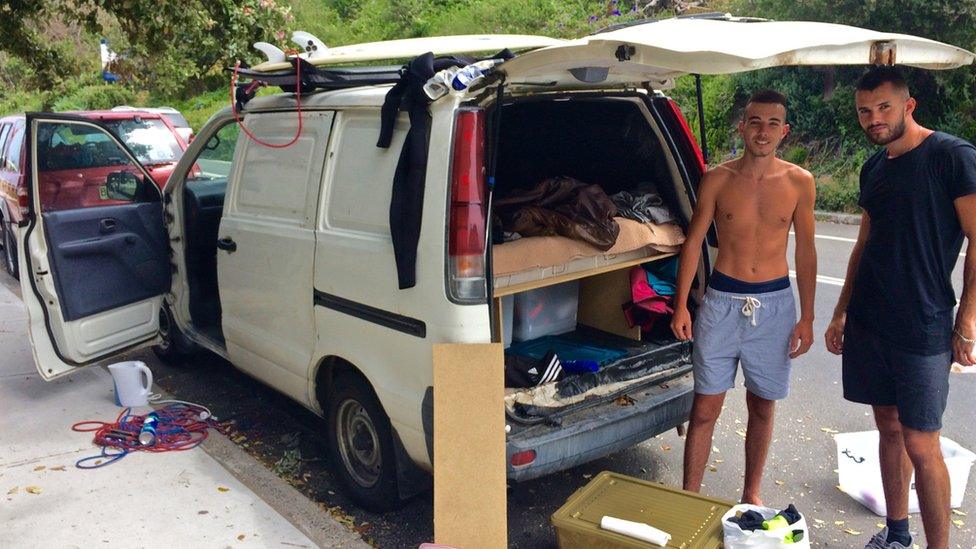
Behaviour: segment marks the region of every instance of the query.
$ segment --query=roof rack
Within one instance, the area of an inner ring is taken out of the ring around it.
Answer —
[[[292,68],[268,72],[254,70],[248,67],[238,69],[237,73],[239,77],[249,78],[267,85],[277,86],[286,92],[296,92],[305,93],[317,90],[330,90],[375,85],[392,84],[398,82],[402,75],[402,66],[376,66],[319,68],[300,58],[292,58],[288,60]],[[297,82],[297,72],[300,72],[301,82]],[[249,85],[240,82],[239,87]],[[296,70],[300,62],[300,71]]]

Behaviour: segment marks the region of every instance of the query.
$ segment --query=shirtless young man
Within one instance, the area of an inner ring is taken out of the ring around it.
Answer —
[[[813,208],[815,196],[814,178],[808,171],[776,157],[776,149],[787,134],[785,97],[776,91],[760,91],[751,96],[738,127],[745,144],[743,156],[708,171],[701,181],[697,204],[680,257],[672,330],[680,340],[694,339],[693,358],[695,394],[684,454],[684,490],[699,491],[712,444],[714,425],[722,409],[726,391],[733,388],[737,367],[741,363],[747,392],[748,426],[745,445],[746,471],[741,501],[760,505],[760,483],[772,432],[775,401],[786,397],[789,389],[790,360],[805,353],[812,345],[816,267]],[[718,229],[719,253],[693,327],[687,303],[700,258],[703,240],[713,221]],[[797,321],[786,253],[791,224],[796,234],[795,259],[801,314]]]

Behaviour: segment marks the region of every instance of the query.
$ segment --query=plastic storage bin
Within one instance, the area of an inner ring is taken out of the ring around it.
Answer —
[[[843,491],[878,515],[886,516],[885,499],[881,481],[878,449],[879,439],[878,430],[865,432],[843,433],[835,435],[837,450],[839,485]],[[972,465],[976,458],[975,454],[949,439],[941,436],[941,448],[949,473],[951,488],[951,508],[961,507]],[[909,513],[919,513],[919,506],[913,477],[910,485],[909,498]]]
[[[502,312],[503,336],[504,348],[511,347],[513,335],[514,309],[514,295],[508,295],[501,298]]]
[[[558,544],[561,549],[620,548],[648,548],[654,546],[646,542],[599,528],[603,515],[645,523],[672,535],[668,547],[688,549],[720,549],[723,543],[722,516],[734,505],[729,502],[639,479],[605,471],[597,475],[586,485],[575,492],[560,509],[553,514],[551,521],[556,529]]]
[[[572,331],[576,328],[578,305],[579,281],[577,280],[514,294],[514,315],[513,338],[516,342]]]

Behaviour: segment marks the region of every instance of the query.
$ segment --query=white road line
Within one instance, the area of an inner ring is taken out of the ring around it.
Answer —
[[[815,234],[815,238],[820,239],[837,241],[851,243],[856,243],[856,239],[851,238],[828,235]],[[966,253],[964,251],[958,255],[961,257],[966,257]],[[794,232],[790,230],[790,236],[795,236]]]
[[[838,286],[843,286],[846,279],[840,278],[832,277],[824,275],[817,275],[817,282],[820,283]],[[790,269],[789,275],[794,278],[796,277],[796,272]]]

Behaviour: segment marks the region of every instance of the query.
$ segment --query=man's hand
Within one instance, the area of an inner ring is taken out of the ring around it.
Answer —
[[[976,352],[973,341],[976,337],[975,333],[969,333],[957,327],[954,332],[952,341],[954,361],[963,366],[971,366],[976,364]],[[960,334],[970,341],[967,342]]]
[[[688,340],[692,339],[692,322],[690,313],[687,307],[682,306],[675,309],[672,319],[671,328],[675,336],[680,340]]]
[[[841,355],[843,351],[844,339],[844,329],[846,322],[846,314],[834,316],[825,333],[825,342],[828,351],[837,355]]]
[[[812,345],[813,341],[813,324],[812,320],[805,320],[801,319],[796,325],[791,335],[790,348],[790,358],[796,358],[806,353]]]

